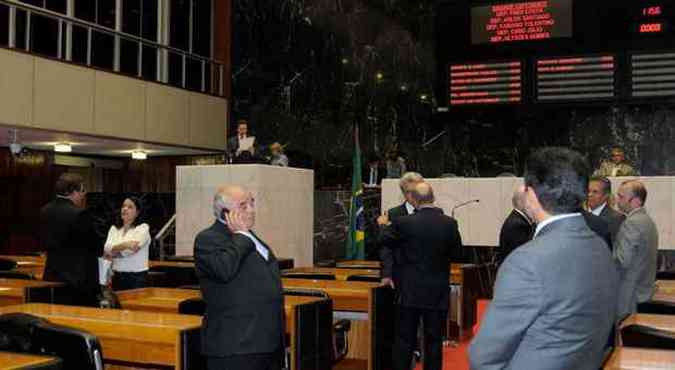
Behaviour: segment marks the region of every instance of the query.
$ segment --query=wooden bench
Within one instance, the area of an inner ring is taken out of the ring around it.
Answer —
[[[32,302],[53,302],[54,290],[65,285],[64,284],[55,282],[47,282],[39,280],[5,279],[0,277],[0,306],[14,305]]]

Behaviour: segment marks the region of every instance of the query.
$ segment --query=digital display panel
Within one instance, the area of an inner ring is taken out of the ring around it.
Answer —
[[[536,63],[537,101],[564,101],[590,99],[600,99],[613,98],[615,94],[615,74],[616,68],[615,57],[610,55],[598,56],[570,57],[538,59]]]
[[[500,43],[523,41],[542,40],[565,37],[572,37],[572,0],[548,0],[540,1],[496,4],[487,6],[476,6],[471,9],[471,36],[473,44]]]
[[[632,96],[637,98],[654,97],[675,96],[675,52],[667,53],[636,54],[631,56],[631,92]]]
[[[449,83],[450,95],[449,104],[455,106],[462,105],[516,103],[521,102],[522,88],[522,66],[520,60],[495,63],[461,64],[454,64],[449,66]]]

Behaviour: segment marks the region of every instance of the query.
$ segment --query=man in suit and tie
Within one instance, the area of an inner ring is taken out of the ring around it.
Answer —
[[[389,209],[385,214],[386,218],[380,217],[377,223],[382,226],[394,221],[401,217],[408,215],[413,214],[415,209],[412,198],[412,192],[418,184],[425,180],[419,173],[413,172],[407,172],[399,179],[399,186],[405,202],[400,205]],[[401,250],[389,248],[384,248],[380,245],[380,257],[383,263],[382,277],[385,277],[382,284],[389,285],[395,284],[396,278],[396,273],[393,269],[393,265],[399,258],[398,254]]]
[[[409,370],[417,340],[417,331],[420,318],[423,320],[424,370],[440,370],[442,366],[442,338],[449,302],[449,265],[451,258],[462,246],[457,223],[454,219],[443,214],[441,209],[434,207],[434,195],[430,184],[420,182],[411,190],[409,199],[418,210],[413,214],[396,218],[382,230],[381,241],[384,249],[399,249],[399,261],[384,261],[392,264],[397,276],[396,284],[391,284],[396,291],[396,325],[393,351],[393,370]]]
[[[213,209],[216,220],[213,225],[196,235],[194,250],[196,272],[206,305],[206,312],[203,319],[201,349],[207,360],[207,369],[212,370],[280,370],[283,356],[284,319],[283,292],[277,260],[270,248],[252,231],[255,221],[254,200],[250,192],[243,188],[234,186],[219,188],[214,197]]]
[[[89,306],[98,306],[98,295],[100,291],[98,265],[98,259],[103,253],[103,240],[95,231],[91,214],[85,209],[86,195],[83,179],[79,174],[65,173],[58,178],[56,185],[56,198],[40,209],[41,239],[47,253],[44,275],[43,280],[62,282],[66,284],[67,290],[62,291],[59,303]]]
[[[605,346],[615,319],[618,285],[618,274],[610,253],[604,241],[589,229],[579,211],[586,196],[589,169],[584,158],[579,153],[563,148],[544,148],[532,154],[527,161],[525,178],[526,212],[537,224],[533,240],[513,251],[499,269],[493,298],[481,324],[480,330],[470,346],[470,363],[473,370],[511,369],[516,370],[596,370],[601,366]]]
[[[513,210],[505,220],[500,231],[499,242],[499,247],[496,258],[497,266],[501,265],[508,255],[515,249],[531,240],[534,227],[532,222],[524,212],[525,200],[525,189],[523,185],[513,193],[512,200]]]
[[[255,153],[255,148],[252,146],[248,148],[242,148],[241,146],[245,139],[249,138],[254,140],[254,138],[248,136],[248,122],[241,118],[237,123],[237,134],[229,139],[228,138],[226,151],[230,158],[234,162],[251,162]]]
[[[609,204],[609,200],[612,192],[611,183],[606,177],[596,176],[590,178],[588,189],[587,204],[588,211],[595,215],[600,217],[606,221],[613,241],[616,237],[620,227],[625,218],[625,216],[612,208]]]
[[[617,235],[614,256],[619,267],[620,277],[619,304],[618,310],[620,319],[629,314],[636,312],[637,305],[650,300],[654,292],[654,286],[656,275],[658,243],[658,231],[653,221],[644,208],[647,197],[647,191],[643,183],[637,180],[623,182],[617,193],[617,204],[620,210],[626,214],[627,218],[622,224]]]

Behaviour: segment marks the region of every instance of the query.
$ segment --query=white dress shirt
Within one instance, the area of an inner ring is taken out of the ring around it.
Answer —
[[[537,238],[536,237],[541,230],[546,226],[557,221],[568,218],[579,216],[581,216],[581,213],[572,213],[570,214],[564,214],[552,216],[549,218],[543,221],[538,224],[537,225],[533,238]]]
[[[128,229],[125,234],[123,227],[119,229],[114,225],[110,228],[104,248],[106,253],[110,253],[113,247],[121,243],[129,241],[138,241],[140,249],[135,253],[129,250],[123,250],[120,255],[113,258],[112,270],[120,272],[140,272],[148,270],[149,247],[151,240],[149,230],[149,226],[144,223]]]
[[[405,203],[405,207],[407,211],[408,215],[414,214],[415,208],[413,205],[406,201]]]
[[[269,251],[254,235],[249,232],[241,231],[237,231],[236,233],[244,235],[248,237],[255,245],[257,251],[267,262],[269,259]]]
[[[592,213],[597,216],[601,216],[600,215],[607,205],[607,203],[606,202],[592,210],[591,209],[591,213]]]

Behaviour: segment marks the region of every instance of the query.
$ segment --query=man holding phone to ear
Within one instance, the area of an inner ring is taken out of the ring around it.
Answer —
[[[242,187],[226,186],[218,189],[214,197],[213,208],[216,219],[213,225],[199,233],[195,240],[194,251],[196,272],[206,305],[202,328],[202,352],[207,358],[207,366],[209,370],[221,369],[232,370],[246,369],[259,370],[280,370],[283,357],[284,318],[283,293],[277,260],[270,248],[252,232],[255,221],[255,204],[251,193]]]

